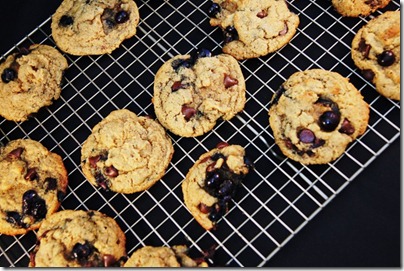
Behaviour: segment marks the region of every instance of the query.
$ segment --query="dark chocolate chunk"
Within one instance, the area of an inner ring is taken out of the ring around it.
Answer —
[[[185,105],[183,105],[181,111],[184,116],[185,120],[188,121],[196,114],[196,109],[193,108]]]
[[[233,79],[230,75],[226,74],[224,76],[224,82],[225,88],[228,88],[238,84],[238,80],[234,78]]]
[[[29,168],[27,171],[26,175],[24,177],[25,180],[30,181],[38,180],[39,178],[39,176],[36,170],[36,168]]]
[[[364,39],[361,39],[358,46],[358,49],[362,54],[365,58],[368,58],[371,47],[368,43],[367,45],[366,42]]]
[[[12,159],[18,159],[20,158],[22,153],[24,150],[24,148],[20,147],[19,147],[15,149],[10,152],[7,156],[8,157]]]

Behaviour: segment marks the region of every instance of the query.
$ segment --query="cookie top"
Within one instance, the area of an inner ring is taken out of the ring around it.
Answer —
[[[134,112],[124,109],[113,111],[93,128],[91,134],[82,145],[81,156],[81,166],[84,174],[89,181],[95,186],[99,186],[104,189],[122,193],[134,193],[148,189],[162,177],[171,160],[174,150],[170,139],[161,125],[156,121],[148,117],[137,116]]]
[[[245,97],[246,88],[243,74],[237,60],[230,56],[225,54],[221,54],[214,56],[207,50],[201,50],[193,56],[189,55],[179,55],[172,58],[162,65],[156,74],[154,82],[154,95],[152,101],[154,105],[155,113],[158,119],[162,125],[176,135],[187,137],[193,137],[201,135],[211,130],[219,119],[229,120],[244,108],[246,98]]]
[[[57,154],[50,152],[39,142],[29,139],[19,139],[8,142],[5,146],[0,148],[0,234],[13,235],[24,234],[39,227],[44,218],[57,211],[64,196],[65,196],[68,183],[67,173],[61,157]]]
[[[124,265],[124,267],[208,267],[207,263],[203,261],[202,262],[198,262],[194,260],[187,255],[187,247],[183,245],[178,245],[171,248],[165,247],[160,247],[146,246],[139,249],[134,252]]]
[[[213,26],[218,26],[223,30],[224,38],[223,52],[231,55],[240,60],[244,59],[255,58],[266,55],[279,49],[290,41],[295,34],[299,23],[299,17],[288,9],[287,3],[283,0],[213,0],[213,3],[208,10],[208,14],[211,18],[209,23]]]
[[[182,184],[182,190],[185,204],[195,219],[204,229],[209,230],[214,229],[218,220],[227,213],[231,201],[244,178],[253,167],[252,163],[248,157],[246,157],[244,148],[238,145],[229,145],[226,143],[220,143],[216,148],[202,155],[198,159],[188,172],[185,179]]]
[[[368,16],[377,10],[384,7],[388,5],[391,0],[332,0],[332,4],[336,11],[343,16],[350,17]]]
[[[27,49],[22,47],[19,52],[8,56],[4,62],[0,64],[0,73],[1,77],[0,84],[0,115],[9,120],[14,121],[25,121],[31,114],[35,113],[41,108],[49,105],[60,96],[62,79],[64,70],[68,67],[67,61],[59,51],[51,46],[34,44]]]
[[[396,100],[400,100],[400,60],[401,56],[400,49],[400,11],[388,11],[383,14],[376,17],[371,20],[358,31],[352,42],[351,56],[355,64],[362,72],[363,76],[374,84],[377,91],[384,96]]]
[[[126,241],[124,233],[114,219],[103,214],[97,211],[69,210],[62,210],[45,219],[37,233],[38,242],[31,253],[29,267],[98,267],[121,266],[126,256]]]
[[[284,155],[303,164],[324,164],[334,160],[343,154],[348,144],[364,133],[367,127],[369,116],[369,107],[358,90],[350,83],[348,79],[335,72],[318,69],[294,73],[280,88],[273,96],[270,104],[269,115],[269,120],[276,143]]]
[[[74,55],[97,55],[111,53],[114,49],[118,48],[123,41],[135,35],[137,26],[139,22],[139,14],[137,4],[132,0],[64,0],[58,8],[52,17],[51,29],[53,38],[60,49],[65,52]]]

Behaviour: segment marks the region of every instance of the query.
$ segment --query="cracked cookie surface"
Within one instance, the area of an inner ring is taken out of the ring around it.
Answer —
[[[269,120],[276,143],[284,155],[303,164],[324,164],[334,160],[343,154],[348,144],[364,133],[367,127],[369,116],[369,107],[358,90],[350,83],[348,79],[335,72],[318,69],[314,69],[295,73],[286,81],[282,85],[278,91],[274,94],[270,104],[269,115]]]
[[[65,196],[68,183],[67,173],[61,157],[57,154],[49,151],[40,143],[36,141],[28,139],[19,139],[8,142],[5,146],[0,148],[0,233],[10,235],[24,234],[39,227],[44,219],[53,213],[57,211],[64,196]]]
[[[224,38],[223,52],[231,55],[239,60],[259,57],[264,56],[279,49],[290,41],[295,34],[299,23],[299,17],[288,9],[287,3],[283,0],[213,0],[213,5],[208,9],[208,14],[211,18],[209,23],[213,26],[218,26],[223,30]]]
[[[34,44],[27,48],[20,48],[20,52],[9,55],[4,62],[0,64],[0,73],[1,77],[0,84],[0,102],[2,105],[0,108],[0,115],[9,120],[14,121],[26,121],[30,115],[37,112],[43,107],[51,105],[53,101],[59,98],[61,91],[61,84],[64,71],[68,66],[67,61],[59,51],[51,46]]]
[[[187,137],[193,137],[205,134],[213,128],[219,119],[225,120],[229,120],[244,108],[246,98],[245,97],[246,88],[243,74],[237,60],[231,56],[224,54],[213,56],[207,51],[203,51],[196,56],[186,55],[179,55],[172,58],[162,65],[156,74],[154,84],[154,95],[152,100],[157,118],[164,127],[177,135]]]
[[[52,18],[51,28],[53,37],[58,47],[65,52],[74,55],[97,55],[110,53],[121,45],[123,41],[135,35],[139,21],[139,14],[137,4],[132,0],[64,0],[58,8]]]
[[[162,177],[171,160],[174,150],[170,139],[167,135],[163,127],[156,121],[148,117],[138,116],[134,113],[126,109],[114,110],[104,119],[94,126],[90,135],[83,144],[81,152],[81,165],[83,172],[86,177],[94,186],[120,193],[134,193],[148,189]]]
[[[183,245],[178,245],[171,248],[167,247],[160,247],[146,246],[139,249],[134,252],[126,262],[123,267],[208,267],[207,263],[203,261],[198,263],[187,255],[187,247]]]
[[[391,0],[332,0],[332,4],[336,11],[340,14],[347,17],[352,17],[367,16],[373,13],[378,9],[383,8],[389,4]]]
[[[222,143],[215,148],[199,157],[187,174],[185,179],[182,184],[182,190],[185,204],[195,219],[204,229],[209,230],[214,229],[217,221],[227,213],[232,199],[236,194],[237,190],[244,178],[253,167],[251,161],[246,157],[244,148],[238,145],[230,145]]]
[[[114,219],[103,214],[97,211],[69,210],[62,210],[47,218],[42,224],[37,233],[37,244],[31,252],[29,267],[98,267],[121,266],[126,257],[126,239],[124,233]]]
[[[369,80],[374,84],[377,91],[384,96],[396,100],[400,100],[400,68],[401,64],[400,25],[400,11],[388,11],[371,20],[358,31],[352,42],[351,56],[355,64],[361,71],[365,79]]]

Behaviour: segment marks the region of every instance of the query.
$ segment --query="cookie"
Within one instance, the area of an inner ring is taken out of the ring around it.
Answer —
[[[269,122],[272,129],[275,141],[284,155],[295,161],[305,164],[324,164],[334,160],[343,154],[348,144],[364,133],[367,127],[369,116],[369,107],[358,90],[350,83],[348,79],[335,72],[318,69],[313,69],[295,73],[275,92],[270,103],[269,114]]]
[[[42,224],[37,233],[37,244],[31,252],[29,267],[98,267],[121,266],[126,259],[126,239],[124,233],[114,219],[103,214],[97,211],[69,210],[64,210],[54,214],[46,219]]]
[[[195,219],[204,229],[209,230],[214,229],[219,219],[227,213],[231,203],[232,198],[234,198],[239,187],[245,177],[253,167],[253,163],[245,154],[244,148],[238,145],[229,145],[226,143],[220,143],[217,147],[202,155],[198,159],[188,172],[185,179],[182,184],[182,190],[185,204]]]
[[[122,109],[113,111],[93,128],[91,134],[82,145],[81,156],[81,167],[86,178],[95,186],[108,190],[121,193],[134,193],[148,189],[162,177],[171,160],[174,150],[170,139],[167,135],[163,127],[156,121],[148,117],[138,116],[132,112],[126,109]]]
[[[187,247],[183,245],[178,245],[171,248],[165,247],[160,247],[146,246],[139,249],[134,252],[124,265],[124,267],[208,267],[208,264],[204,261],[200,262],[195,260],[191,258],[187,255]]]
[[[18,53],[10,54],[0,66],[0,72],[1,76],[0,85],[0,115],[8,120],[15,121],[24,121],[34,113],[38,112],[41,108],[51,105],[53,101],[59,98],[61,91],[61,84],[64,71],[68,66],[67,61],[59,51],[51,46],[34,44],[28,48],[21,48]]]
[[[352,42],[351,56],[355,64],[361,71],[364,77],[375,85],[376,90],[382,95],[388,98],[396,100],[400,100],[400,60],[401,56],[400,47],[400,11],[388,11],[383,14],[376,17],[371,20],[358,31]]]
[[[68,184],[68,176],[61,157],[57,154],[50,152],[39,142],[29,139],[19,139],[8,142],[5,146],[0,148],[0,234],[15,235],[24,234],[39,227],[44,219],[53,213],[57,211],[66,193],[66,189]]]
[[[53,15],[51,24],[52,36],[58,47],[65,52],[74,55],[94,55],[107,54],[118,48],[123,41],[135,35],[139,21],[139,14],[137,4],[132,0],[64,0]]]
[[[172,58],[166,62],[161,66],[156,74],[154,82],[154,95],[152,100],[157,118],[163,126],[174,134],[185,137],[194,137],[202,135],[213,129],[219,119],[225,120],[229,120],[234,117],[237,113],[243,110],[246,100],[245,95],[246,89],[244,77],[240,67],[236,59],[231,56],[224,54],[213,56],[210,51],[203,49],[192,55],[179,55]]]
[[[295,34],[300,21],[298,16],[289,10],[286,1],[282,0],[213,0],[211,5],[208,10],[208,14],[210,18],[210,25],[219,27],[222,29],[224,36],[223,52],[231,55],[240,60],[260,57],[276,51],[289,42]]]
[[[348,17],[352,17],[367,16],[373,13],[377,10],[383,8],[388,5],[391,0],[332,0],[332,4],[334,8],[340,15]]]

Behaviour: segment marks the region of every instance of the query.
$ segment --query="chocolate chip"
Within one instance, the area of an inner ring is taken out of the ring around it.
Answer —
[[[104,174],[109,177],[112,177],[113,178],[118,176],[119,174],[118,170],[113,166],[112,165],[110,166],[105,168],[104,170]]]
[[[288,32],[288,26],[285,21],[284,26],[284,27],[280,32],[279,30],[279,34],[278,32],[279,36],[283,36],[287,34]]]
[[[25,180],[32,181],[39,179],[39,175],[37,173],[36,168],[29,168],[27,171],[27,172],[24,178]]]
[[[268,12],[266,10],[262,10],[258,12],[256,16],[262,19],[263,18],[267,17],[268,16]]]
[[[355,129],[351,123],[348,119],[344,119],[344,121],[343,121],[339,130],[340,133],[343,133],[349,135],[353,134],[355,131]]]
[[[224,82],[225,88],[228,88],[238,84],[238,80],[234,78],[233,79],[230,75],[226,74],[224,76]]]
[[[214,163],[209,164],[207,168],[206,167],[206,172],[210,172],[214,171],[216,163],[217,162],[212,162]]]
[[[186,84],[182,84],[181,81],[177,81],[175,82],[174,82],[171,88],[172,91],[176,91],[180,89],[186,88],[187,86]]]
[[[207,214],[211,211],[211,207],[210,207],[203,203],[200,203],[198,206],[198,208],[202,213]]]
[[[100,155],[96,155],[98,156],[90,157],[88,158],[89,164],[90,162],[90,167],[95,168],[97,167],[96,163],[100,160]]]
[[[188,121],[195,115],[197,111],[193,108],[185,105],[183,105],[181,111],[184,116],[185,120]]]
[[[225,147],[229,146],[229,143],[225,142],[219,142],[216,146],[217,149],[221,149]]]
[[[18,159],[20,158],[22,153],[24,150],[24,148],[20,147],[19,147],[15,149],[10,152],[7,156],[9,158],[14,159]]]
[[[110,254],[104,254],[102,257],[104,267],[109,267],[114,266],[114,265],[116,262],[116,260],[114,256]]]
[[[372,70],[368,69],[363,70],[361,71],[363,76],[365,76],[363,77],[369,81],[373,81],[375,74]]]
[[[358,46],[358,49],[362,54],[365,58],[368,58],[371,47],[371,46],[365,43],[367,42],[363,39],[361,39]]]
[[[323,146],[325,144],[325,140],[316,138],[312,146],[312,148],[317,148]]]
[[[311,130],[307,129],[303,129],[298,132],[298,136],[299,140],[303,143],[313,143],[315,139],[315,135],[314,134]]]

